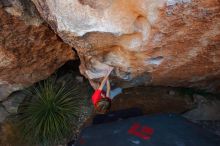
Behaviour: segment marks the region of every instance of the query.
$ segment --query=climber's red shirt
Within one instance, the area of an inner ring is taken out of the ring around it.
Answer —
[[[106,95],[105,91],[97,89],[97,91],[96,89],[92,97],[92,101],[94,105],[96,105],[98,101],[102,98],[107,98],[109,99],[109,97],[106,97]],[[101,96],[102,93],[104,96],[104,97]]]
[[[96,90],[95,91],[92,97],[92,101],[95,106],[97,103],[102,97],[101,95],[103,91],[98,89]]]

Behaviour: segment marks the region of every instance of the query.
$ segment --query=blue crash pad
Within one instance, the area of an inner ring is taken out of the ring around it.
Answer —
[[[178,115],[174,114],[163,114],[161,115],[143,116],[131,118],[125,120],[102,124],[97,125],[93,125],[84,129],[81,133],[77,141],[76,142],[76,146],[220,146],[220,137],[190,122],[184,118]]]

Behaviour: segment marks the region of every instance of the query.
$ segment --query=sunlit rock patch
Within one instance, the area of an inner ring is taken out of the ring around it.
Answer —
[[[58,0],[32,0],[35,4],[42,16],[62,38],[66,42],[75,47],[80,58],[81,62],[80,69],[82,74],[89,78],[94,88],[97,84],[97,80],[90,78],[91,74],[105,74],[105,70],[103,66],[113,66],[114,70],[111,76],[112,81],[119,86],[124,87],[128,83],[132,83],[135,78],[143,77],[147,74],[149,77],[136,84],[175,86],[195,87],[206,89],[214,92],[219,90],[219,79],[220,69],[219,62],[220,55],[219,51],[220,29],[220,5],[218,0],[202,1],[194,0],[119,0],[92,1],[90,0],[70,0],[66,1]],[[163,57],[161,61],[152,60],[152,58]]]

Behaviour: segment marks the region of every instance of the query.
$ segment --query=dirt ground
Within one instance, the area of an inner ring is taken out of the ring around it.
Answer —
[[[124,88],[123,93],[117,96],[113,99],[112,104],[111,111],[115,111],[123,109],[134,108],[134,107],[138,108],[142,110],[144,114],[171,113],[176,113],[181,114],[191,109],[195,106],[195,102],[193,98],[193,95],[198,93],[188,89],[179,88],[165,87],[153,87],[139,86],[141,87],[136,87],[125,89]],[[84,99],[84,106],[81,107],[81,111],[79,115],[79,119],[76,125],[79,125],[74,128],[72,137],[71,138],[72,140],[76,139],[81,130],[85,127],[89,126],[92,122],[94,116],[98,114],[94,109],[91,100],[91,96],[93,93],[93,91],[89,84],[79,73],[78,69],[71,71],[76,65],[78,68],[78,64],[73,64],[70,63],[62,67],[57,73],[58,75],[62,77],[62,81],[75,80],[74,83],[80,86],[82,97]],[[14,146],[12,145],[21,146],[26,146],[23,142],[18,139],[20,139],[20,135],[17,130],[9,120],[9,122],[5,121],[7,122],[0,124],[0,146]],[[205,95],[204,97],[210,98]]]
[[[144,114],[165,113],[181,113],[191,108],[192,106],[192,98],[188,95],[181,92],[174,88],[164,87],[145,87],[141,86],[143,87],[138,87],[126,89],[122,92],[124,93],[119,95],[113,100],[111,109],[112,111],[116,110],[125,109],[135,107],[142,109],[144,113]]]
[[[183,88],[161,87],[149,87],[139,86],[141,87],[136,87],[123,90],[123,93],[115,97],[112,102],[112,106],[110,111],[116,111],[124,109],[134,108],[138,108],[142,110],[144,114],[148,115],[152,114],[169,113],[175,113],[185,115],[185,113],[192,112],[197,116],[202,114],[199,112],[205,112],[206,113],[204,118],[207,118],[207,120],[191,120],[195,123],[220,136],[220,120],[214,120],[211,118],[213,114],[216,114],[219,110],[219,108],[215,108],[213,105],[217,104],[220,96],[205,92],[196,90]],[[84,124],[82,128],[86,127],[92,124],[92,120],[98,113],[94,112],[87,120]],[[214,115],[216,117],[219,115]],[[196,110],[196,112],[192,111]]]
[[[112,106],[110,112],[112,111],[116,111],[124,109],[133,108],[138,108],[142,110],[144,114],[148,114],[169,113],[176,113],[180,114],[191,109],[193,106],[193,100],[192,95],[182,91],[182,90],[178,88],[164,87],[153,87],[139,86],[141,87],[136,87],[125,89],[124,88],[123,93],[115,97],[112,102]],[[98,113],[97,114],[93,108],[93,114],[87,119],[82,128],[86,127],[90,125],[91,125],[93,119]]]

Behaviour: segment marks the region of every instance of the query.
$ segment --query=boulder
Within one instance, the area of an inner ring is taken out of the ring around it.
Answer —
[[[23,88],[29,86],[38,81],[46,78],[67,61],[75,58],[71,47],[63,42],[48,26],[41,18],[32,2],[29,0],[24,1],[22,0],[0,0],[0,101],[5,99],[12,92]]]
[[[0,107],[0,123],[2,123],[9,114],[1,104]]]
[[[6,111],[10,113],[11,114],[16,114],[19,106],[25,98],[26,96],[26,94],[24,92],[20,91],[16,92],[15,92],[10,95],[11,96],[8,96],[7,100],[2,102],[2,105],[5,107]]]
[[[67,43],[76,49],[81,61],[80,70],[83,75],[88,78],[95,88],[100,80],[94,79],[94,74],[97,74],[97,78],[104,75],[109,66],[115,67],[110,77],[113,82],[118,86],[123,87],[128,87],[140,85],[156,85],[173,86],[194,87],[202,89],[206,89],[212,92],[220,91],[220,42],[220,0],[208,0],[204,1],[198,0],[95,0],[97,1],[89,0],[32,0],[37,8],[41,15],[61,38]]]
[[[214,120],[219,121],[220,119],[220,100],[217,99],[219,98],[213,97],[212,96],[213,100],[207,99],[203,96],[198,94],[195,94],[193,97],[195,106],[194,108],[184,113],[183,116],[188,119],[192,121],[216,121]],[[210,96],[209,98],[211,98]]]

